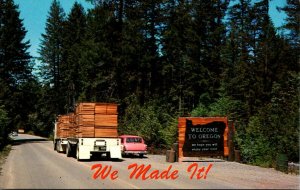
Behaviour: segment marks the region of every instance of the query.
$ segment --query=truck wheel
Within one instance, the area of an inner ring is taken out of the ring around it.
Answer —
[[[59,143],[60,145],[59,141],[57,142],[56,143],[56,150],[59,154],[60,151],[59,150]]]
[[[71,152],[71,157],[74,157],[75,159],[76,155],[76,146],[75,146],[71,144],[70,145],[71,150],[70,148]]]
[[[71,152],[72,153],[71,147],[69,143],[68,142],[66,149],[66,153],[67,157],[71,157],[72,156]]]
[[[57,148],[56,145],[57,147],[56,142],[54,142],[53,146],[54,144],[54,150],[55,152]]]
[[[106,153],[106,159],[110,159],[111,158],[110,153]]]

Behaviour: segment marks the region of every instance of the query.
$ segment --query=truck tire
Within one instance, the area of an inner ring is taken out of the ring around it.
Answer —
[[[107,153],[106,154],[106,159],[111,159],[111,156],[109,152]]]
[[[72,155],[72,151],[71,146],[68,142],[66,149],[66,153],[67,157],[71,157]]]
[[[56,150],[59,154],[60,151],[59,150],[59,143],[60,145],[59,141],[57,142],[56,143]]]
[[[55,141],[53,145],[54,147],[54,151],[56,151],[57,147],[55,146],[57,146]]]

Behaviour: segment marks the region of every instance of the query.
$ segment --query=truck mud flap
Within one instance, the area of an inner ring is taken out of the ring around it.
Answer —
[[[77,160],[85,160],[90,159],[90,151],[89,147],[84,146],[81,146],[77,147]]]
[[[121,150],[120,146],[111,146],[110,149],[110,157],[112,158],[116,158],[121,159],[122,158],[121,154]]]

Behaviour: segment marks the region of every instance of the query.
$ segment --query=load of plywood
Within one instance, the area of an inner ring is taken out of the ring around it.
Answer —
[[[117,105],[108,103],[80,103],[76,105],[75,113],[76,133],[76,137],[82,138],[89,137],[118,137],[117,124],[118,124]]]

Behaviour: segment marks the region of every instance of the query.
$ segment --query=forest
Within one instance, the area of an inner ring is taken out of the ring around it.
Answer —
[[[66,13],[58,0],[53,0],[47,16],[45,32],[41,37],[38,59],[29,54],[30,41],[25,41],[26,31],[18,7],[13,0],[0,0],[0,150],[9,142],[7,134],[22,127],[26,132],[50,138],[53,134],[54,121],[57,115],[73,112],[76,102],[109,102],[118,104],[119,120],[119,134],[134,134],[143,136],[149,146],[164,149],[169,148],[177,139],[177,121],[179,116],[226,116],[233,121],[236,129],[234,142],[236,149],[240,149],[243,162],[268,167],[274,166],[276,155],[283,153],[288,155],[289,161],[299,161],[299,37],[300,6],[298,0],[287,0],[285,7],[277,7],[278,11],[284,11],[287,16],[282,27],[276,28],[269,15],[269,8],[272,1],[266,0],[209,0],[205,1],[193,0],[86,0],[93,4],[93,8],[86,10],[76,1],[70,12]]]

